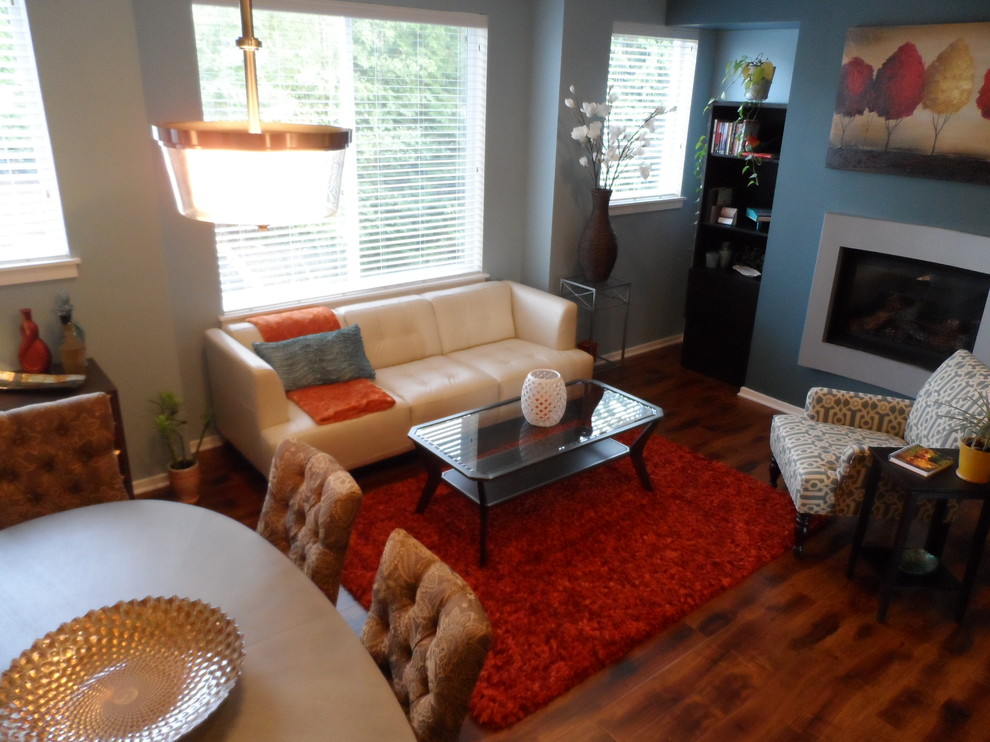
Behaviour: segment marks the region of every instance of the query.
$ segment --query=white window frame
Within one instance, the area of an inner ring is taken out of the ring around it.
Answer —
[[[665,156],[674,163],[667,166],[676,172],[677,191],[672,193],[660,193],[655,173],[648,182],[655,183],[655,194],[639,193],[631,197],[623,195],[621,189],[616,189],[611,199],[610,214],[632,213],[679,208],[685,203],[684,186],[684,169],[688,154],[687,142],[694,82],[694,73],[699,35],[695,30],[643,24],[615,22],[612,29],[612,40],[613,46],[617,36],[639,36],[693,42],[694,50],[693,58],[684,61],[684,66],[677,74],[678,83],[670,96],[663,96],[652,102],[642,104],[629,119],[640,123],[655,105],[661,104],[677,108],[655,120],[668,132],[668,138],[662,146],[654,133],[651,137],[651,146],[666,148]],[[609,90],[620,95],[615,107],[621,106],[623,90],[614,84],[611,68],[609,74]]]
[[[50,138],[44,109],[25,0],[6,0],[4,14],[10,22],[12,53],[11,64],[0,87],[0,199],[0,217],[5,223],[0,240],[0,286],[77,277],[79,260],[70,255]]]
[[[322,250],[336,266],[346,265],[347,277],[320,279],[328,287],[316,296],[311,289],[300,293],[298,284],[293,285],[297,299],[278,294],[279,288],[258,289],[256,299],[247,284],[229,289],[230,296],[223,299],[225,317],[277,308],[310,304],[317,302],[336,303],[341,299],[379,293],[387,294],[402,286],[419,286],[468,279],[476,280],[482,276],[483,246],[485,97],[467,88],[480,109],[480,121],[470,121],[465,135],[478,155],[476,166],[466,174],[465,206],[462,210],[468,219],[455,221],[464,258],[460,266],[424,264],[413,270],[397,273],[390,279],[383,274],[375,280],[364,282],[357,268],[358,256],[367,252],[357,250],[362,234],[367,241],[369,233],[358,229],[357,174],[356,160],[362,131],[355,129],[354,142],[346,154],[341,206],[322,245],[316,233],[311,232],[315,252]],[[335,2],[330,0],[255,0],[255,34],[265,42],[264,29],[257,18],[259,10],[301,13],[460,27],[469,30],[468,39],[481,32],[480,43],[487,44],[487,17],[478,14]],[[237,245],[264,238],[237,227],[217,225],[218,244]],[[356,128],[348,117],[356,115],[344,100],[334,101],[340,108],[332,123],[349,128]],[[229,0],[193,0],[198,5],[236,6]],[[286,249],[294,242],[305,245],[283,228]],[[266,84],[264,60],[259,58],[259,83]],[[262,120],[267,120],[264,89],[261,95]],[[342,82],[345,89],[354,83],[344,74]],[[274,46],[263,46],[264,54],[275,54]],[[481,66],[479,81],[485,85],[485,69]],[[230,247],[223,253],[233,260]],[[330,123],[326,121],[299,121],[303,123]],[[398,246],[386,246],[387,250],[399,250]],[[340,247],[346,248],[344,256],[340,256]],[[306,234],[306,228],[300,224],[301,233]]]

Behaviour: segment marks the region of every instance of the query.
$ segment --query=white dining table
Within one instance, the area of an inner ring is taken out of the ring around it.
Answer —
[[[84,507],[42,517],[0,530],[0,672],[40,637],[94,609],[148,596],[175,596],[208,602],[234,619],[244,638],[245,656],[241,676],[221,707],[182,740],[218,742],[345,740],[352,742],[413,742],[414,736],[402,710],[385,679],[354,632],[324,595],[288,558],[252,530],[228,517],[197,506],[158,500],[131,500]]]

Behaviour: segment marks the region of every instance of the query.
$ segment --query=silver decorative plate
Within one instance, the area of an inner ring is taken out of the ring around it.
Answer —
[[[217,708],[237,681],[244,657],[243,640],[234,621],[216,608],[200,601],[173,597],[147,597],[97,609],[64,624],[38,640],[14,661],[0,678],[0,739],[69,742],[100,740],[104,742],[172,742],[193,728]]]

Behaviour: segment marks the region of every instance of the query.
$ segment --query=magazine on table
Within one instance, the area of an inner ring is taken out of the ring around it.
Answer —
[[[953,465],[956,461],[951,457],[929,448],[918,445],[909,445],[890,453],[888,457],[890,461],[922,476],[928,477]]]

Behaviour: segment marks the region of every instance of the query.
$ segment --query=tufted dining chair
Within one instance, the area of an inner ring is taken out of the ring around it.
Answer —
[[[350,474],[330,455],[300,441],[285,439],[276,450],[270,473],[268,488],[256,531],[289,557],[324,593],[331,602],[336,605],[341,575],[352,528],[361,502],[362,492]]]
[[[943,362],[926,381],[915,400],[817,387],[808,391],[803,415],[787,414],[773,416],[770,434],[770,484],[776,487],[781,474],[796,508],[795,535],[795,553],[801,555],[812,517],[816,515],[856,515],[864,498],[866,476],[871,463],[870,447],[886,447],[918,444],[930,447],[953,447],[958,445],[960,436],[956,415],[959,409],[972,410],[980,403],[976,393],[990,389],[990,369],[967,351],[960,349]],[[872,517],[892,519],[900,516],[902,497],[898,490],[881,478]],[[919,512],[920,519],[931,519],[933,500],[925,500]],[[953,517],[956,503],[951,503],[946,517]]]
[[[91,393],[21,407],[0,413],[0,528],[52,513],[86,505],[125,499],[129,498],[114,448],[114,422],[109,397],[103,393]]]
[[[473,691],[492,641],[492,629],[481,603],[464,580],[417,540],[402,529],[395,529],[386,543],[374,583],[371,607],[360,638],[389,681],[419,742],[452,742],[457,739]]]

